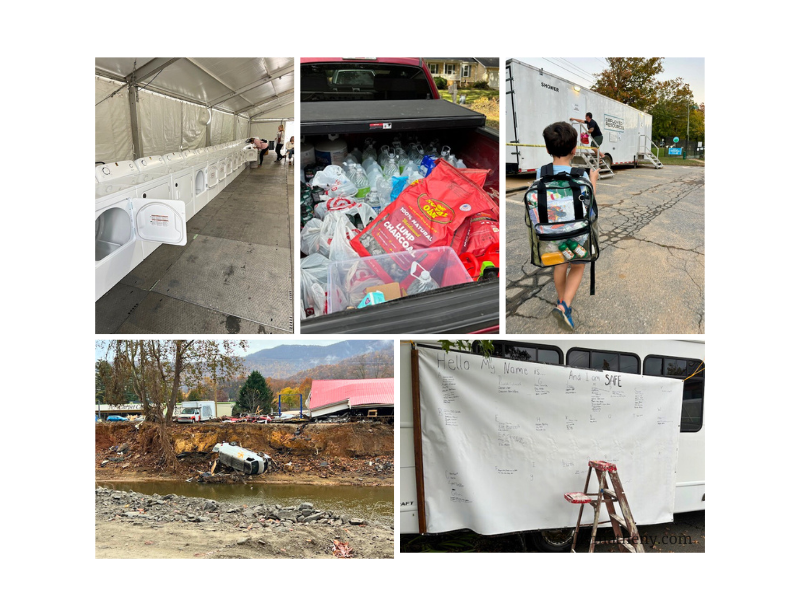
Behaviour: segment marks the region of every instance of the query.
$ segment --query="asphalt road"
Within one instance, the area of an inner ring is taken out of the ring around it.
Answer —
[[[613,178],[599,182],[597,194],[600,217],[600,240],[601,254],[596,264],[596,295],[589,296],[589,267],[585,272],[583,281],[572,306],[576,334],[704,334],[704,290],[705,268],[704,245],[704,167],[666,166],[659,170],[644,167],[636,169],[619,169]],[[565,333],[551,313],[557,299],[551,268],[538,269],[530,263],[530,249],[524,217],[523,191],[508,192],[506,199],[506,333],[531,333],[552,334]],[[527,180],[507,179],[507,189],[526,185]]]

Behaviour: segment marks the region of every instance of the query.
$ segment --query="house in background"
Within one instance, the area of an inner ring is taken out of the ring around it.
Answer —
[[[307,404],[313,419],[328,415],[344,416],[367,415],[370,410],[375,410],[377,416],[389,416],[394,414],[394,379],[387,378],[383,379],[325,380],[313,380]]]
[[[461,86],[479,81],[487,81],[491,89],[499,89],[499,57],[486,58],[462,57],[460,58],[423,58],[431,73],[435,77],[442,77],[448,80],[448,84],[455,81]]]

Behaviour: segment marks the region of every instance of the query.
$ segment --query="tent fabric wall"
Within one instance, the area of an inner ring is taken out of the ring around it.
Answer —
[[[239,116],[237,118],[235,139],[244,139],[249,137],[249,121],[247,118]]]
[[[182,139],[181,129],[182,121],[182,102],[144,91],[139,91],[139,103],[138,120],[141,138],[141,148],[144,156],[158,156],[179,150]]]
[[[229,113],[224,113],[212,109],[213,115],[211,126],[211,145],[215,145],[226,142],[233,141],[234,137],[234,116]]]
[[[283,121],[259,122],[253,121],[251,124],[251,136],[257,137],[268,140],[272,140],[276,139],[278,127]]]
[[[122,90],[112,97],[104,100],[109,94],[125,85],[96,77],[95,112],[95,161],[108,162],[119,160],[132,160],[134,156],[134,148],[130,125],[130,110],[128,102],[128,94],[126,90]]]
[[[181,150],[192,150],[205,147],[206,143],[206,124],[208,120],[208,109],[199,105],[187,103],[183,103],[182,124],[182,133]]]

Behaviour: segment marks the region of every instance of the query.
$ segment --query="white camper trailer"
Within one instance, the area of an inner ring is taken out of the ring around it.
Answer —
[[[677,461],[674,466],[674,501],[671,512],[680,513],[705,509],[705,479],[704,364],[705,348],[702,342],[668,340],[624,340],[572,343],[559,340],[515,341],[494,340],[494,355],[509,360],[631,374],[682,380],[683,388],[680,410],[680,427],[677,436]],[[412,344],[401,341],[400,356],[400,534],[419,533],[419,498],[417,492],[417,469],[415,459],[414,416],[412,390]],[[551,551],[568,549],[571,542],[568,530],[542,530],[535,532],[534,539],[537,546]],[[432,502],[426,514],[429,532],[431,521],[437,520],[436,510],[452,512],[450,503],[438,504]],[[444,396],[452,392],[457,382],[442,380],[427,392]],[[471,456],[478,460],[486,454],[485,440],[470,438]],[[496,417],[490,407],[495,398],[490,395],[485,398],[487,405],[486,420],[493,425]],[[448,358],[457,361],[477,357],[473,354],[462,354],[451,350]],[[464,413],[455,415],[455,421],[447,425],[464,425],[471,416]],[[585,464],[576,469],[585,477]],[[427,502],[430,491],[426,483],[424,494]],[[486,439],[497,437],[491,430]],[[451,403],[458,411],[466,408]],[[418,375],[422,394],[424,384]]]
[[[544,147],[543,130],[552,123],[577,118],[584,119],[586,112],[591,112],[604,138],[600,148],[610,166],[648,164],[661,169],[661,163],[652,153],[652,116],[555,75],[514,59],[506,61],[506,142],[542,147],[518,146],[506,146],[506,174],[535,174],[540,167],[553,161]],[[588,166],[591,150],[579,150],[574,166]],[[574,122],[579,134],[586,131],[585,126]]]

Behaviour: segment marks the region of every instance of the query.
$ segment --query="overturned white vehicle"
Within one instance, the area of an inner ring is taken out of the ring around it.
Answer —
[[[218,462],[223,465],[248,475],[258,475],[263,473],[272,469],[274,463],[270,457],[263,453],[257,453],[234,444],[223,442],[215,445],[212,451],[219,454]]]

